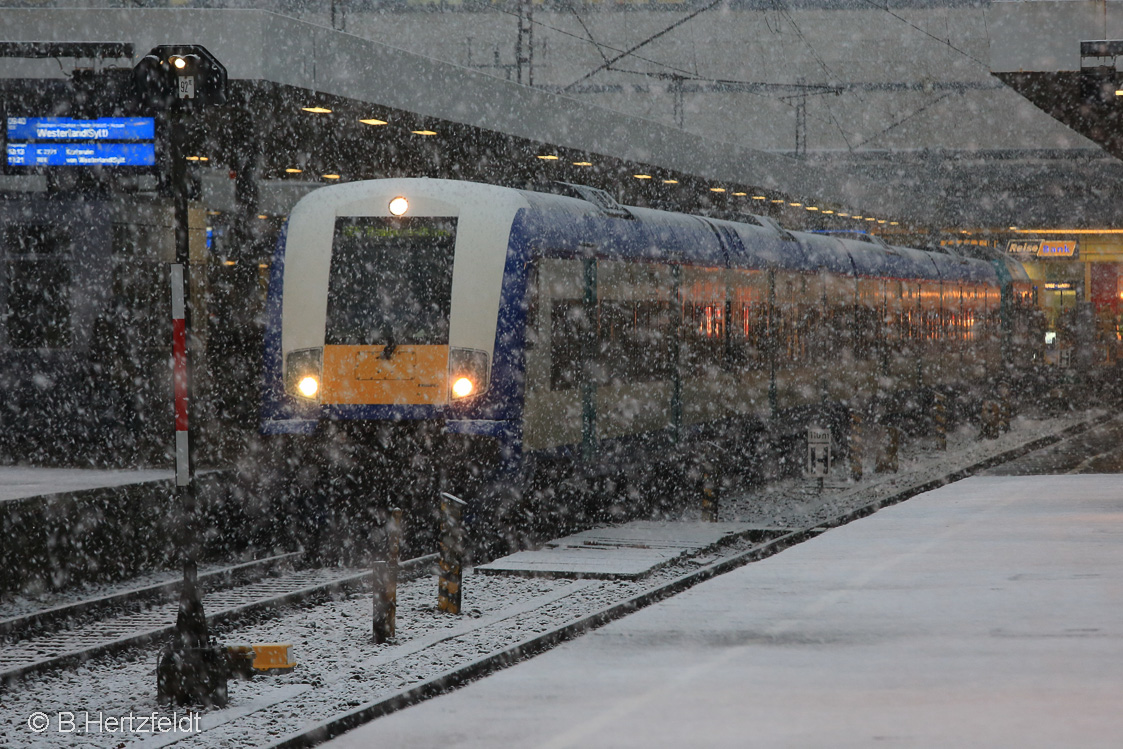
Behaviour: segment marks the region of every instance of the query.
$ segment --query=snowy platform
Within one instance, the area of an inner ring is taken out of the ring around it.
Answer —
[[[620,526],[593,529],[552,541],[538,550],[519,552],[474,568],[479,573],[598,579],[637,579],[682,556],[699,554],[710,548],[741,538],[764,540],[782,535],[792,529],[765,528],[747,523],[634,521]]]
[[[1118,476],[976,477],[929,492],[717,578],[461,689],[376,720],[327,744],[335,749],[378,746],[410,747],[585,746],[640,747],[950,747],[1117,747],[1123,732],[1123,557],[1123,483]]]
[[[172,480],[175,474],[170,470],[143,469],[137,470],[112,470],[0,466],[0,502],[50,495],[117,487],[134,484]]]

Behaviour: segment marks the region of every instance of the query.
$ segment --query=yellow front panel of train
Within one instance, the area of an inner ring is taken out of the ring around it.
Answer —
[[[323,348],[323,376],[321,402],[327,404],[439,405],[448,402],[448,345],[404,345],[395,347],[389,357],[385,356],[386,346],[328,345]]]

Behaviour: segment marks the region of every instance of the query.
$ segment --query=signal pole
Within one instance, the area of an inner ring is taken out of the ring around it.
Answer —
[[[191,284],[186,155],[186,119],[190,111],[225,103],[226,69],[204,48],[198,45],[158,46],[134,67],[134,82],[139,95],[154,109],[165,112],[168,131],[168,179],[172,194],[175,232],[175,258],[170,267],[172,319],[173,388],[175,420],[175,493],[181,509],[179,548],[183,557],[183,577],[174,642],[161,655],[157,669],[157,700],[178,704],[224,705],[227,700],[228,663],[224,649],[211,647],[197,576],[198,539],[200,535],[193,441],[190,432],[195,403],[190,353],[193,349]]]

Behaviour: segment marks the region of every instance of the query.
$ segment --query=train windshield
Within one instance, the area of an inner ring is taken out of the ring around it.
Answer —
[[[336,219],[330,272],[325,343],[332,345],[435,345],[448,343],[454,246],[456,231],[456,218],[425,218],[340,217]]]

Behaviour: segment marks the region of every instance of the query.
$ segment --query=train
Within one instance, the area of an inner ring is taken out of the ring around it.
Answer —
[[[301,199],[290,213],[272,264],[266,316],[262,432],[286,441],[285,455],[336,466],[336,473],[294,490],[323,497],[361,494],[370,505],[409,504],[421,524],[440,490],[465,498],[479,533],[516,547],[533,528],[543,533],[597,514],[619,517],[643,513],[700,458],[728,474],[756,470],[766,454],[815,423],[844,430],[839,414],[918,398],[936,389],[994,385],[1028,348],[1012,345],[1019,312],[1034,309],[1033,286],[1018,262],[999,256],[983,259],[889,245],[874,236],[788,231],[768,217],[740,213],[736,221],[621,205],[606,190],[556,182],[545,191],[440,179],[367,180],[319,188]]]

